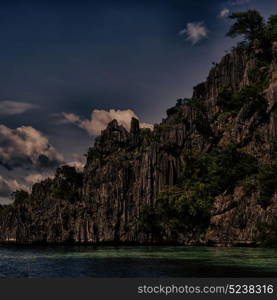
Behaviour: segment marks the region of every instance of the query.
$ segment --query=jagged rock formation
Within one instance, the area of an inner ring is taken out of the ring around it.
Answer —
[[[69,167],[58,168],[55,178],[46,180],[34,185],[30,195],[22,192],[17,194],[14,204],[0,207],[0,238],[1,242],[14,241],[21,243],[64,243],[69,242],[92,243],[108,242],[149,243],[169,242],[183,244],[246,245],[259,244],[268,236],[275,238],[276,234],[277,201],[276,190],[266,194],[266,203],[259,201],[264,189],[255,176],[245,176],[249,183],[235,182],[233,188],[226,189],[213,197],[211,204],[207,226],[203,231],[200,218],[194,228],[182,227],[172,233],[167,231],[170,222],[159,232],[146,224],[149,220],[144,219],[145,211],[155,211],[161,193],[165,187],[178,185],[183,178],[183,169],[189,164],[191,157],[201,157],[217,148],[232,144],[236,145],[238,152],[246,154],[257,161],[257,166],[271,166],[276,164],[277,113],[276,109],[277,93],[277,46],[273,44],[272,56],[266,66],[259,66],[258,50],[239,47],[226,56],[211,71],[206,81],[195,88],[192,99],[186,99],[167,111],[168,115],[153,131],[140,129],[138,120],[132,119],[130,133],[114,119],[95,141],[94,146],[88,150],[86,165],[82,174]],[[259,83],[261,73],[266,83],[253,93],[253,84]],[[231,109],[229,103],[235,103]]]

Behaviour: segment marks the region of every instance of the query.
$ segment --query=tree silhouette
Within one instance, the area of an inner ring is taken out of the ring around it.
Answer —
[[[277,41],[277,15],[271,15],[268,20],[267,26],[266,27],[268,36],[271,41]]]
[[[258,11],[254,10],[249,10],[245,12],[240,12],[234,13],[229,16],[229,18],[234,19],[237,21],[232,25],[230,29],[226,35],[231,37],[235,37],[239,35],[243,35],[247,41],[248,40],[252,44],[256,39],[260,39],[263,35],[264,29],[265,26],[263,17],[260,15]]]

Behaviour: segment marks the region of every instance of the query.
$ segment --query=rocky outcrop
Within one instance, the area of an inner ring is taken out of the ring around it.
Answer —
[[[221,195],[216,198],[213,206],[209,229],[206,235],[206,241],[211,244],[214,245],[230,246],[235,245],[239,246],[244,245],[256,245],[260,243],[262,238],[267,238],[263,235],[272,235],[276,236],[276,231],[267,231],[266,227],[271,225],[274,221],[274,218],[277,214],[277,198],[276,193],[272,200],[272,204],[264,208],[259,204],[257,202],[258,195],[254,193],[249,196],[242,186],[235,188],[234,195]]]
[[[238,48],[226,56],[211,71],[206,81],[195,88],[192,100],[185,100],[167,111],[168,115],[153,131],[140,128],[138,120],[132,119],[130,132],[113,120],[96,140],[94,146],[89,149],[87,156],[87,162],[82,174],[69,167],[64,166],[58,169],[55,178],[46,180],[33,186],[31,194],[18,194],[14,204],[0,207],[0,240],[4,242],[15,241],[19,243],[70,243],[74,242],[85,243],[149,243],[172,242],[182,244],[247,245],[259,244],[265,234],[276,234],[275,229],[270,229],[277,215],[277,199],[275,194],[266,206],[259,204],[259,189],[248,191],[241,185],[237,185],[232,192],[228,191],[216,196],[212,205],[209,224],[204,234],[199,235],[197,231],[180,231],[175,236],[175,241],[165,235],[143,230],[142,215],[146,207],[149,211],[154,208],[161,192],[165,186],[174,186],[182,179],[183,170],[191,156],[197,157],[209,152],[216,147],[232,143],[237,145],[240,151],[255,157],[260,165],[271,165],[277,161],[273,141],[277,138],[276,111],[277,86],[276,81],[276,52],[273,51],[272,59],[266,71],[267,83],[257,99],[247,96],[237,111],[224,111],[218,101],[222,91],[227,90],[237,94],[254,81],[250,74],[256,64],[255,50]]]

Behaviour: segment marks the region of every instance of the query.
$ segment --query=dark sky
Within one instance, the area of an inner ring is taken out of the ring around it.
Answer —
[[[0,80],[1,84],[0,95],[0,110],[2,101],[35,104],[36,108],[13,114],[0,113],[0,123],[11,129],[15,129],[22,126],[30,126],[44,134],[57,151],[64,154],[67,161],[71,161],[73,152],[83,154],[93,142],[93,137],[84,130],[75,125],[61,121],[61,112],[72,113],[83,118],[89,119],[93,109],[107,110],[111,109],[124,110],[131,109],[143,122],[158,123],[165,115],[166,109],[175,104],[176,99],[191,96],[192,87],[205,79],[213,61],[217,61],[235,44],[234,40],[224,37],[231,23],[228,18],[220,15],[223,10],[237,11],[253,8],[259,10],[264,17],[277,12],[277,0],[222,0],[196,1],[176,0],[104,1],[83,1],[40,1],[0,1]],[[187,39],[188,34],[179,34],[189,23],[196,24],[206,29],[204,36],[195,43]],[[18,169],[8,171],[3,169],[2,178],[12,178],[22,171]]]

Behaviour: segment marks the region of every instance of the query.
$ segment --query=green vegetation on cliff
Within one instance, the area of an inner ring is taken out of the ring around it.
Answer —
[[[257,203],[264,209],[271,205],[274,195],[277,191],[277,166],[275,161],[270,164],[260,164],[255,156],[245,153],[242,148],[245,143],[230,144],[223,146],[214,145],[208,152],[199,154],[188,151],[185,156],[185,165],[182,175],[174,186],[164,186],[154,206],[147,205],[142,208],[141,225],[144,231],[150,233],[155,233],[157,237],[166,236],[173,241],[180,232],[196,232],[200,235],[206,231],[209,225],[213,203],[216,197],[223,194],[232,197],[235,187],[242,186],[246,194],[257,193]],[[242,13],[234,13],[229,17],[236,20],[227,35],[232,37],[243,35],[245,40],[238,44],[238,48],[243,47],[256,63],[248,71],[249,83],[241,88],[234,89],[230,87],[220,89],[217,98],[216,103],[221,114],[227,114],[234,119],[243,108],[243,120],[248,120],[255,114],[261,118],[267,120],[267,100],[264,93],[269,84],[270,64],[273,57],[272,44],[276,41],[277,33],[277,15],[272,15],[266,23],[257,11],[250,10]],[[187,106],[195,111],[197,121],[195,121],[196,128],[201,135],[208,137],[212,136],[209,126],[206,126],[204,121],[207,117],[208,108],[205,99],[207,92],[207,87],[203,82],[194,88],[192,99],[178,99],[176,105],[167,111],[168,117],[173,118],[178,122],[183,122],[182,107]],[[276,232],[277,228],[272,221],[269,229]],[[270,236],[267,243],[271,244],[274,239]],[[267,244],[265,235],[263,241]],[[270,153],[273,160],[274,154]]]
[[[197,226],[201,231],[206,230],[209,223],[211,207],[215,197],[224,192],[231,194],[235,186],[241,181],[249,176],[258,172],[258,164],[256,159],[252,156],[238,151],[236,145],[231,144],[222,148],[218,147],[209,152],[196,157],[191,156],[187,160],[182,177],[177,185],[164,187],[159,196],[156,206],[152,208],[147,208],[153,212],[149,215],[146,211],[143,221],[146,231],[152,226],[152,230],[159,231],[165,231],[167,235],[173,235],[181,230],[191,230]],[[147,219],[152,223],[147,224]]]

